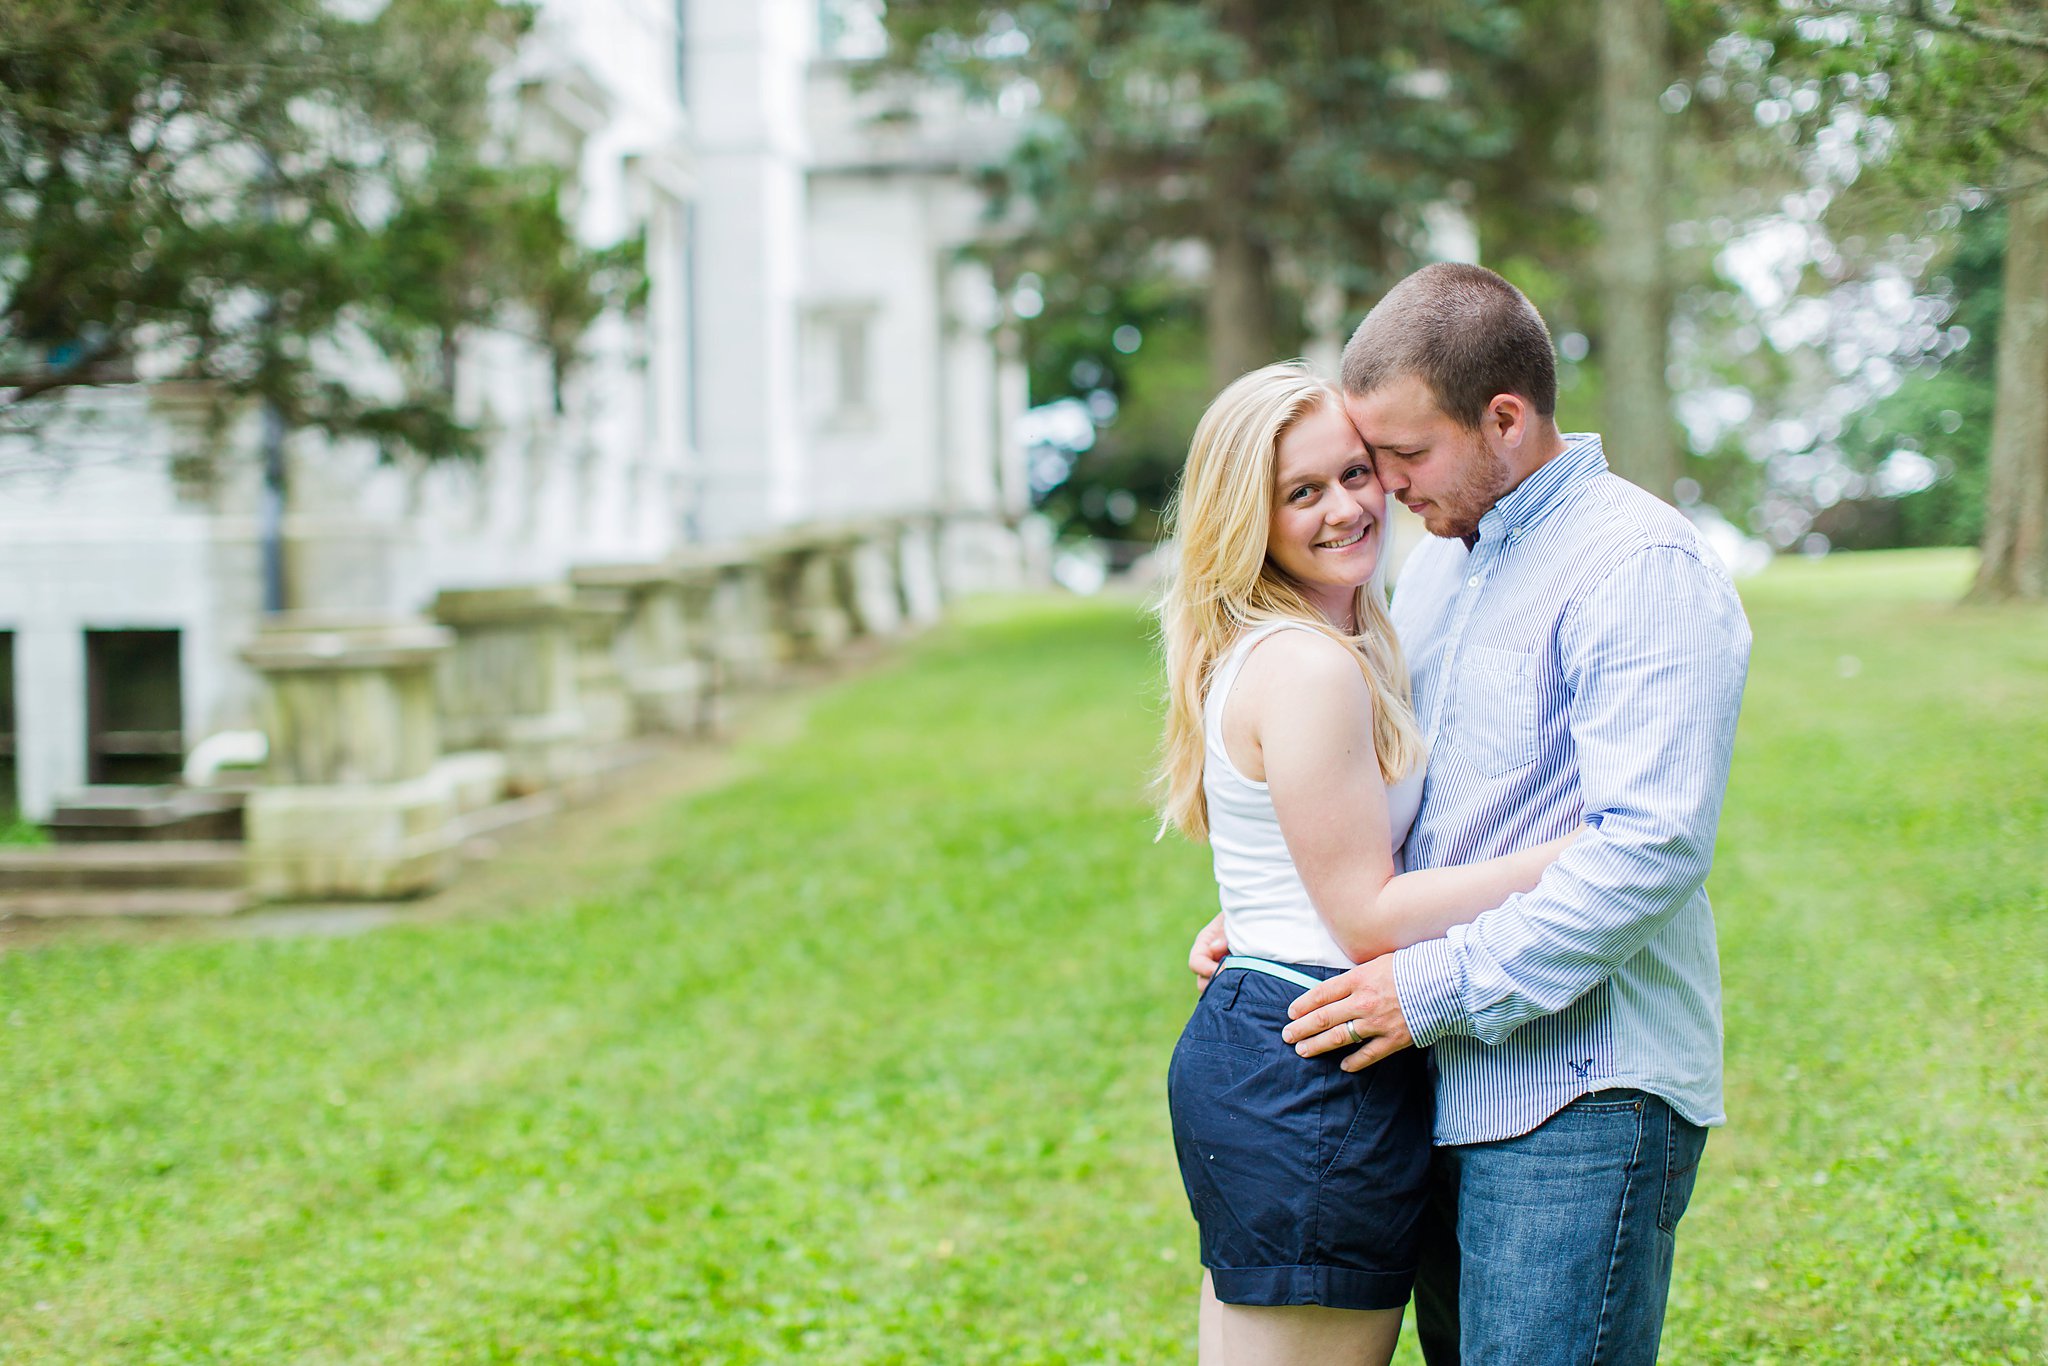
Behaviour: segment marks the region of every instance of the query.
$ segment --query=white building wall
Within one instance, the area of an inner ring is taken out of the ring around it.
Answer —
[[[916,184],[902,176],[818,174],[811,182],[801,397],[809,494],[824,516],[851,517],[938,506],[944,496],[942,413],[940,265]]]
[[[40,461],[20,439],[0,449],[0,467],[10,474],[0,491],[0,627],[15,631],[18,801],[29,816],[45,816],[59,793],[84,785],[87,777],[87,712],[85,632],[97,630],[181,630],[182,725],[190,737],[248,701],[221,654],[231,627],[220,615],[236,598],[217,581],[236,557],[221,553],[219,519],[182,490],[162,452],[171,446],[177,425],[140,390],[112,390],[81,396],[49,432],[49,442],[67,451],[62,460]]]
[[[1001,306],[987,272],[957,252],[981,229],[980,200],[961,173],[998,154],[1003,121],[934,91],[855,90],[842,64],[817,61],[818,0],[687,0],[680,34],[674,0],[545,0],[537,30],[501,83],[506,147],[572,168],[568,211],[583,240],[602,245],[644,230],[650,289],[643,317],[599,321],[556,411],[551,367],[537,346],[497,331],[463,337],[457,368],[457,410],[486,434],[475,464],[383,465],[369,446],[291,438],[287,567],[297,607],[380,614],[422,611],[442,588],[556,580],[578,563],[658,559],[689,539],[730,540],[797,522],[928,511],[984,517],[998,531],[1024,509],[1014,424],[1024,407],[1021,370],[990,344]],[[0,629],[16,632],[18,768],[24,811],[37,818],[86,778],[85,629],[180,630],[186,743],[252,721],[258,684],[238,655],[262,621],[255,421],[247,413],[231,428],[211,483],[173,476],[175,458],[199,446],[190,396],[162,387],[81,395],[76,405],[103,418],[32,448],[0,444]],[[836,319],[863,319],[860,411],[839,403]],[[1015,556],[999,537],[969,529],[959,541],[990,566]]]

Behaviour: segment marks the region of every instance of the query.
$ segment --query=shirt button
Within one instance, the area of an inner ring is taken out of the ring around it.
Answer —
[[[1466,580],[1468,588],[1475,588],[1479,587],[1481,581],[1479,576],[1475,575]]]

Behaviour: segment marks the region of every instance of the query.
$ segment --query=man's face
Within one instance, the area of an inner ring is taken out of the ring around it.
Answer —
[[[1467,430],[1441,411],[1421,379],[1407,374],[1365,395],[1345,394],[1344,408],[1372,454],[1379,480],[1389,494],[1420,516],[1429,533],[1443,538],[1473,535],[1482,516],[1517,482],[1507,460],[1486,441],[1483,431]]]

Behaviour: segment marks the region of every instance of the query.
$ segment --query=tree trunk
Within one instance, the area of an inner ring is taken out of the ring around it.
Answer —
[[[1272,249],[1250,226],[1258,216],[1254,193],[1261,173],[1260,152],[1225,132],[1210,152],[1213,180],[1210,206],[1212,265],[1205,314],[1211,388],[1217,391],[1247,371],[1276,360],[1274,268]],[[1218,28],[1241,45],[1248,71],[1262,70],[1261,23],[1262,0],[1222,0],[1215,17]]]
[[[1212,267],[1205,307],[1207,342],[1212,388],[1218,390],[1245,372],[1275,360],[1273,273],[1272,251],[1241,221],[1227,224],[1211,243]]]
[[[2008,208],[2008,236],[2003,277],[2003,305],[1996,358],[1996,384],[1981,562],[1970,596],[1977,601],[2048,598],[2048,188],[2036,186],[2016,194]]]
[[[1667,151],[1666,118],[1658,101],[1669,83],[1668,26],[1664,0],[1615,0],[1603,7],[1599,28],[1600,110],[1603,180],[1600,192],[1602,310],[1604,323],[1600,354],[1606,394],[1604,444],[1613,470],[1660,497],[1670,500],[1680,472],[1667,377],[1669,294],[1665,262]]]

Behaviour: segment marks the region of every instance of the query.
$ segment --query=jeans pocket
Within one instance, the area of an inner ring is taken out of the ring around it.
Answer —
[[[1672,1111],[1668,1113],[1664,1178],[1658,1218],[1658,1228],[1667,1235],[1674,1235],[1676,1227],[1689,1204],[1708,1132]]]
[[[1466,648],[1458,663],[1456,743],[1474,765],[1487,777],[1499,777],[1533,763],[1537,754],[1535,659],[1534,653],[1474,646]]]

